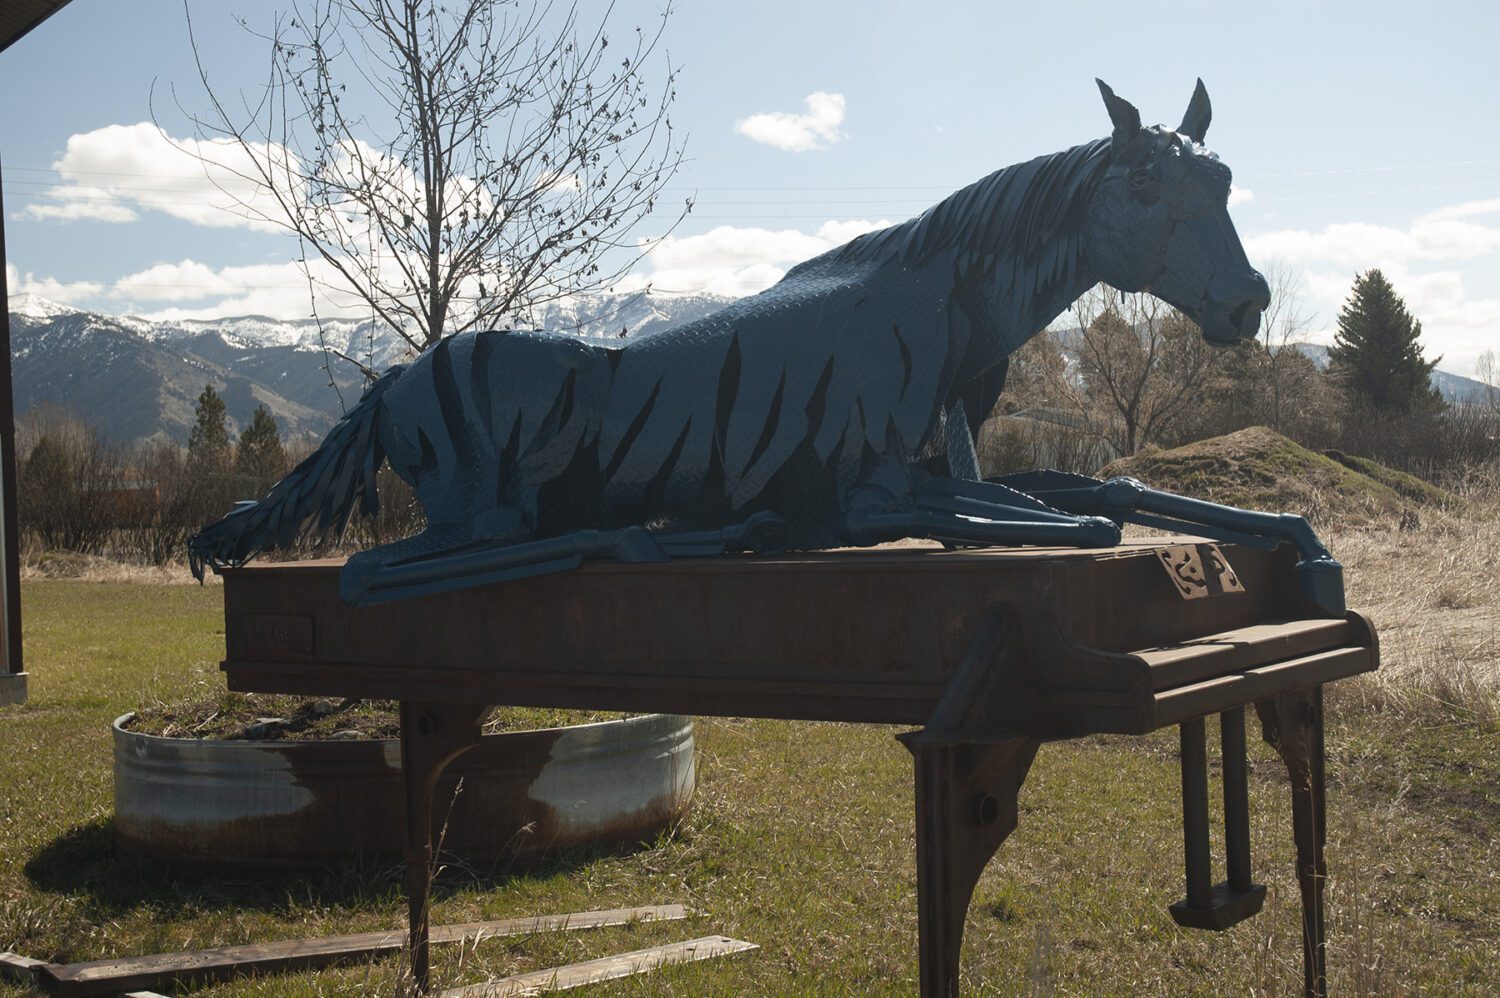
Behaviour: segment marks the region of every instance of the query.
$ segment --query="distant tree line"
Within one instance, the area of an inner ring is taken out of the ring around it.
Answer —
[[[1147,294],[1125,295],[1100,287],[1079,299],[1066,319],[1013,354],[1005,392],[981,440],[981,463],[989,472],[1044,466],[1089,473],[1111,459],[1153,447],[1170,447],[1256,425],[1267,426],[1313,448],[1365,455],[1405,470],[1440,478],[1500,459],[1500,390],[1467,404],[1448,404],[1430,382],[1437,360],[1423,355],[1420,324],[1378,268],[1356,277],[1323,368],[1301,349],[1309,325],[1298,305],[1298,286],[1288,270],[1272,271],[1273,298],[1257,337],[1226,349],[1207,344],[1189,318]],[[1491,357],[1481,364],[1480,378],[1497,367]]]
[[[295,455],[290,455],[271,412],[261,405],[236,438],[230,434],[225,403],[212,386],[206,386],[196,401],[195,418],[186,448],[162,440],[126,447],[58,406],[45,405],[28,412],[18,427],[18,503],[24,542],[35,552],[64,551],[160,565],[184,560],[186,539],[200,527],[227,513],[239,501],[259,498],[293,466]],[[347,542],[362,546],[398,538],[416,529],[418,513],[408,489],[386,468],[380,482],[382,509],[377,517],[352,525]]]

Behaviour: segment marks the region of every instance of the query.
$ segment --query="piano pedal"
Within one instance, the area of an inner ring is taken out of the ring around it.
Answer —
[[[1221,712],[1226,860],[1228,879],[1217,884],[1211,884],[1206,736],[1205,722],[1202,716],[1180,724],[1182,783],[1183,791],[1186,898],[1169,906],[1173,920],[1185,927],[1221,931],[1260,912],[1267,888],[1251,882],[1245,723],[1243,706]]]

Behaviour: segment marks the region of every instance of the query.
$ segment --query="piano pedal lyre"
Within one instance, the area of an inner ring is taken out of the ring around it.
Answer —
[[[1267,888],[1251,881],[1247,762],[1244,707],[1235,707],[1220,713],[1221,729],[1227,881],[1212,884],[1209,833],[1208,782],[1205,719],[1201,717],[1180,723],[1186,886],[1186,898],[1169,906],[1174,921],[1185,927],[1221,931],[1260,912]]]

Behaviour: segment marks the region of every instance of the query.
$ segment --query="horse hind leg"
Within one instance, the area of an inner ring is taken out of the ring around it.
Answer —
[[[430,522],[424,530],[411,537],[357,553],[348,559],[340,575],[340,596],[347,605],[358,606],[437,591],[423,585],[412,585],[412,577],[422,574],[411,567],[453,558],[476,550],[525,541],[533,535],[518,514],[507,516],[497,511],[494,515],[473,517],[469,523]]]
[[[608,558],[627,563],[665,562],[671,558],[644,527],[634,526],[615,531],[581,530],[562,535],[507,543],[481,540],[394,561],[377,562],[373,559],[356,567],[357,575],[350,574],[347,567],[341,581],[341,596],[352,605],[368,605],[459,590],[575,569],[587,558]]]

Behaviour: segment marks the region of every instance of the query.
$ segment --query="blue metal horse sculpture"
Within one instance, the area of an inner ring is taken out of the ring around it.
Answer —
[[[973,442],[1003,387],[1009,355],[1101,280],[1124,291],[1147,290],[1190,316],[1213,344],[1254,336],[1270,295],[1263,277],[1250,266],[1226,211],[1231,171],[1201,144],[1212,112],[1200,80],[1181,125],[1143,127],[1137,109],[1099,82],[1114,129],[1109,137],[995,172],[905,223],[870,233],[793,268],[777,285],[702,319],[614,347],[547,333],[492,331],[450,337],[377,380],[316,451],[259,501],[240,507],[190,540],[192,568],[232,566],[312,531],[341,530],[356,505],[376,509],[375,472],[383,459],[414,489],[429,523],[419,536],[351,557],[340,584],[349,603],[375,602],[569,568],[587,556],[647,561],[736,550],[817,549],[921,536],[956,544],[1112,545],[1127,518],[1256,544],[1298,543],[1310,596],[1341,611],[1339,569],[1300,518],[1249,513],[1153,492],[1127,479],[1109,483],[1051,472],[981,482]]]

